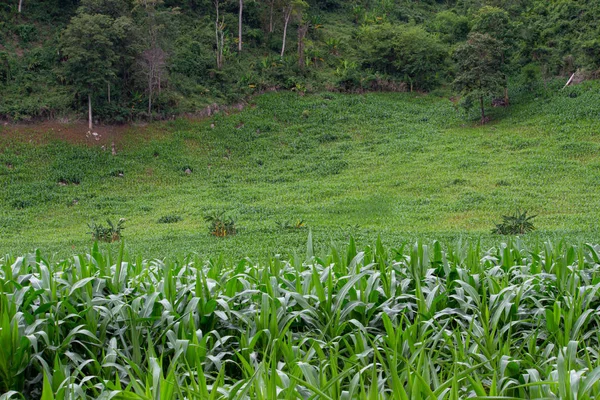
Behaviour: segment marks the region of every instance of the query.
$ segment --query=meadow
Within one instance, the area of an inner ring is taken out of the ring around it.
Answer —
[[[531,93],[522,89],[512,89],[513,105],[507,109],[493,109],[491,123],[482,127],[444,96],[405,93],[348,95],[329,93],[302,96],[297,93],[273,93],[254,98],[242,112],[217,114],[204,120],[182,119],[122,129],[115,139],[117,155],[112,156],[110,143],[87,138],[85,128],[75,124],[61,125],[73,133],[67,141],[57,134],[60,124],[46,130],[38,126],[0,127],[0,253],[23,254],[40,247],[51,259],[88,251],[92,243],[88,223],[126,218],[124,236],[128,252],[150,258],[176,257],[193,252],[205,258],[221,254],[234,259],[282,254],[290,257],[304,248],[309,228],[313,233],[316,251],[326,251],[330,244],[347,243],[350,234],[360,243],[372,243],[380,234],[385,245],[436,239],[450,243],[472,238],[491,248],[500,238],[490,233],[495,222],[518,207],[532,213],[537,230],[523,238],[530,244],[561,238],[574,242],[600,242],[598,226],[600,187],[598,84],[591,83],[560,91],[560,81]],[[222,239],[211,236],[204,216],[222,213],[235,219],[238,235]],[[117,252],[119,243],[101,245],[104,250]]]

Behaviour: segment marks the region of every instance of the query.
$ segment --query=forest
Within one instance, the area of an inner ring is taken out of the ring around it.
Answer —
[[[596,78],[600,65],[600,3],[593,0],[423,0],[109,0],[5,0],[0,3],[0,120],[21,121],[89,119],[89,123],[118,123],[170,119],[178,115],[198,113],[214,104],[235,104],[265,91],[289,90],[301,93],[322,92],[410,91],[439,93],[457,98],[464,107],[477,109],[482,122],[486,122],[485,107],[510,103],[509,81],[528,87],[540,85],[557,76],[568,77],[575,73],[578,80]]]

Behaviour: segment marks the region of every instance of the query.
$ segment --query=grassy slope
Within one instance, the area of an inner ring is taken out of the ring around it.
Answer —
[[[370,242],[381,232],[384,241],[393,245],[419,237],[451,240],[473,236],[489,243],[498,239],[488,234],[495,221],[518,206],[537,214],[538,232],[529,236],[531,241],[564,236],[573,241],[599,241],[600,161],[597,154],[600,144],[597,104],[598,88],[592,85],[515,105],[508,112],[498,111],[494,123],[479,128],[467,123],[448,100],[413,94],[324,95],[270,94],[256,99],[256,106],[237,114],[199,122],[180,120],[151,126],[142,139],[133,127],[123,137],[117,157],[97,147],[77,146],[55,141],[36,146],[2,135],[0,162],[0,183],[4,189],[0,195],[0,252],[20,253],[39,247],[62,256],[90,247],[86,224],[93,218],[101,222],[106,218],[127,217],[127,248],[146,257],[162,257],[194,251],[203,255],[260,256],[303,248],[308,230],[282,230],[275,222],[304,218],[319,244],[345,240],[350,233]],[[225,240],[211,237],[202,216],[221,209],[237,218],[240,235]],[[157,224],[158,217],[171,214],[181,215],[184,221],[174,224]],[[63,187],[56,184],[60,177],[80,178],[82,184]],[[123,169],[125,178],[111,177],[111,173]],[[194,172],[188,176],[182,171],[189,166]]]

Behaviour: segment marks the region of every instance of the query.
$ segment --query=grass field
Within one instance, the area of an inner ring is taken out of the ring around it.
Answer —
[[[87,251],[92,244],[87,223],[127,218],[124,234],[128,251],[150,257],[166,257],[195,252],[204,257],[223,253],[234,259],[245,256],[262,257],[280,252],[287,255],[304,248],[309,227],[313,233],[317,253],[332,243],[347,242],[350,233],[361,243],[372,243],[379,233],[384,243],[392,246],[406,241],[438,239],[450,242],[471,237],[491,246],[499,238],[490,234],[495,222],[518,207],[538,215],[534,221],[538,230],[525,238],[529,243],[562,237],[574,242],[600,242],[598,219],[600,215],[600,116],[598,84],[588,84],[536,97],[514,92],[515,104],[507,110],[494,109],[493,122],[481,128],[466,118],[449,100],[432,95],[408,94],[368,94],[362,95],[320,94],[303,96],[293,93],[267,94],[257,98],[244,111],[229,115],[219,114],[201,122],[183,119],[141,127],[122,128],[116,140],[118,154],[112,157],[109,144],[85,138],[85,129],[72,125],[63,126],[81,137],[74,141],[59,140],[55,132],[46,132],[35,126],[22,128],[0,127],[0,253],[24,253],[40,247],[49,255],[63,256]],[[209,235],[205,215],[222,211],[236,219],[238,236],[221,239]],[[181,221],[170,224],[157,223],[164,216],[181,217]],[[302,228],[293,228],[298,219],[305,222]],[[102,245],[115,251],[119,244]]]

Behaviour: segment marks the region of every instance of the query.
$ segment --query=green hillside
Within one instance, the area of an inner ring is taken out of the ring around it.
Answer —
[[[351,233],[359,240],[373,241],[379,233],[389,245],[419,238],[480,238],[490,245],[498,239],[490,232],[503,214],[511,214],[518,207],[538,215],[534,220],[537,231],[527,235],[529,241],[563,236],[573,241],[600,241],[598,226],[600,167],[597,156],[599,147],[598,85],[582,85],[554,94],[560,82],[538,98],[523,94],[509,111],[497,107],[494,122],[482,127],[465,124],[463,112],[447,99],[416,94],[317,95],[269,94],[256,98],[254,103],[240,113],[220,114],[202,121],[180,120],[124,129],[116,139],[117,156],[111,155],[109,135],[98,141],[85,137],[85,126],[68,124],[48,126],[45,132],[3,127],[0,179],[3,188],[0,204],[0,252],[25,252],[38,247],[63,255],[86,250],[92,242],[87,223],[127,218],[123,235],[130,250],[158,257],[196,252],[207,256],[225,252],[229,257],[263,257],[276,252],[290,253],[304,248],[309,227],[319,247],[346,241]],[[223,212],[235,220],[239,234],[223,240],[210,235],[205,216]],[[171,224],[157,222],[168,215],[182,220]],[[69,129],[74,132],[68,137],[60,136]],[[293,228],[302,219],[303,227]]]

